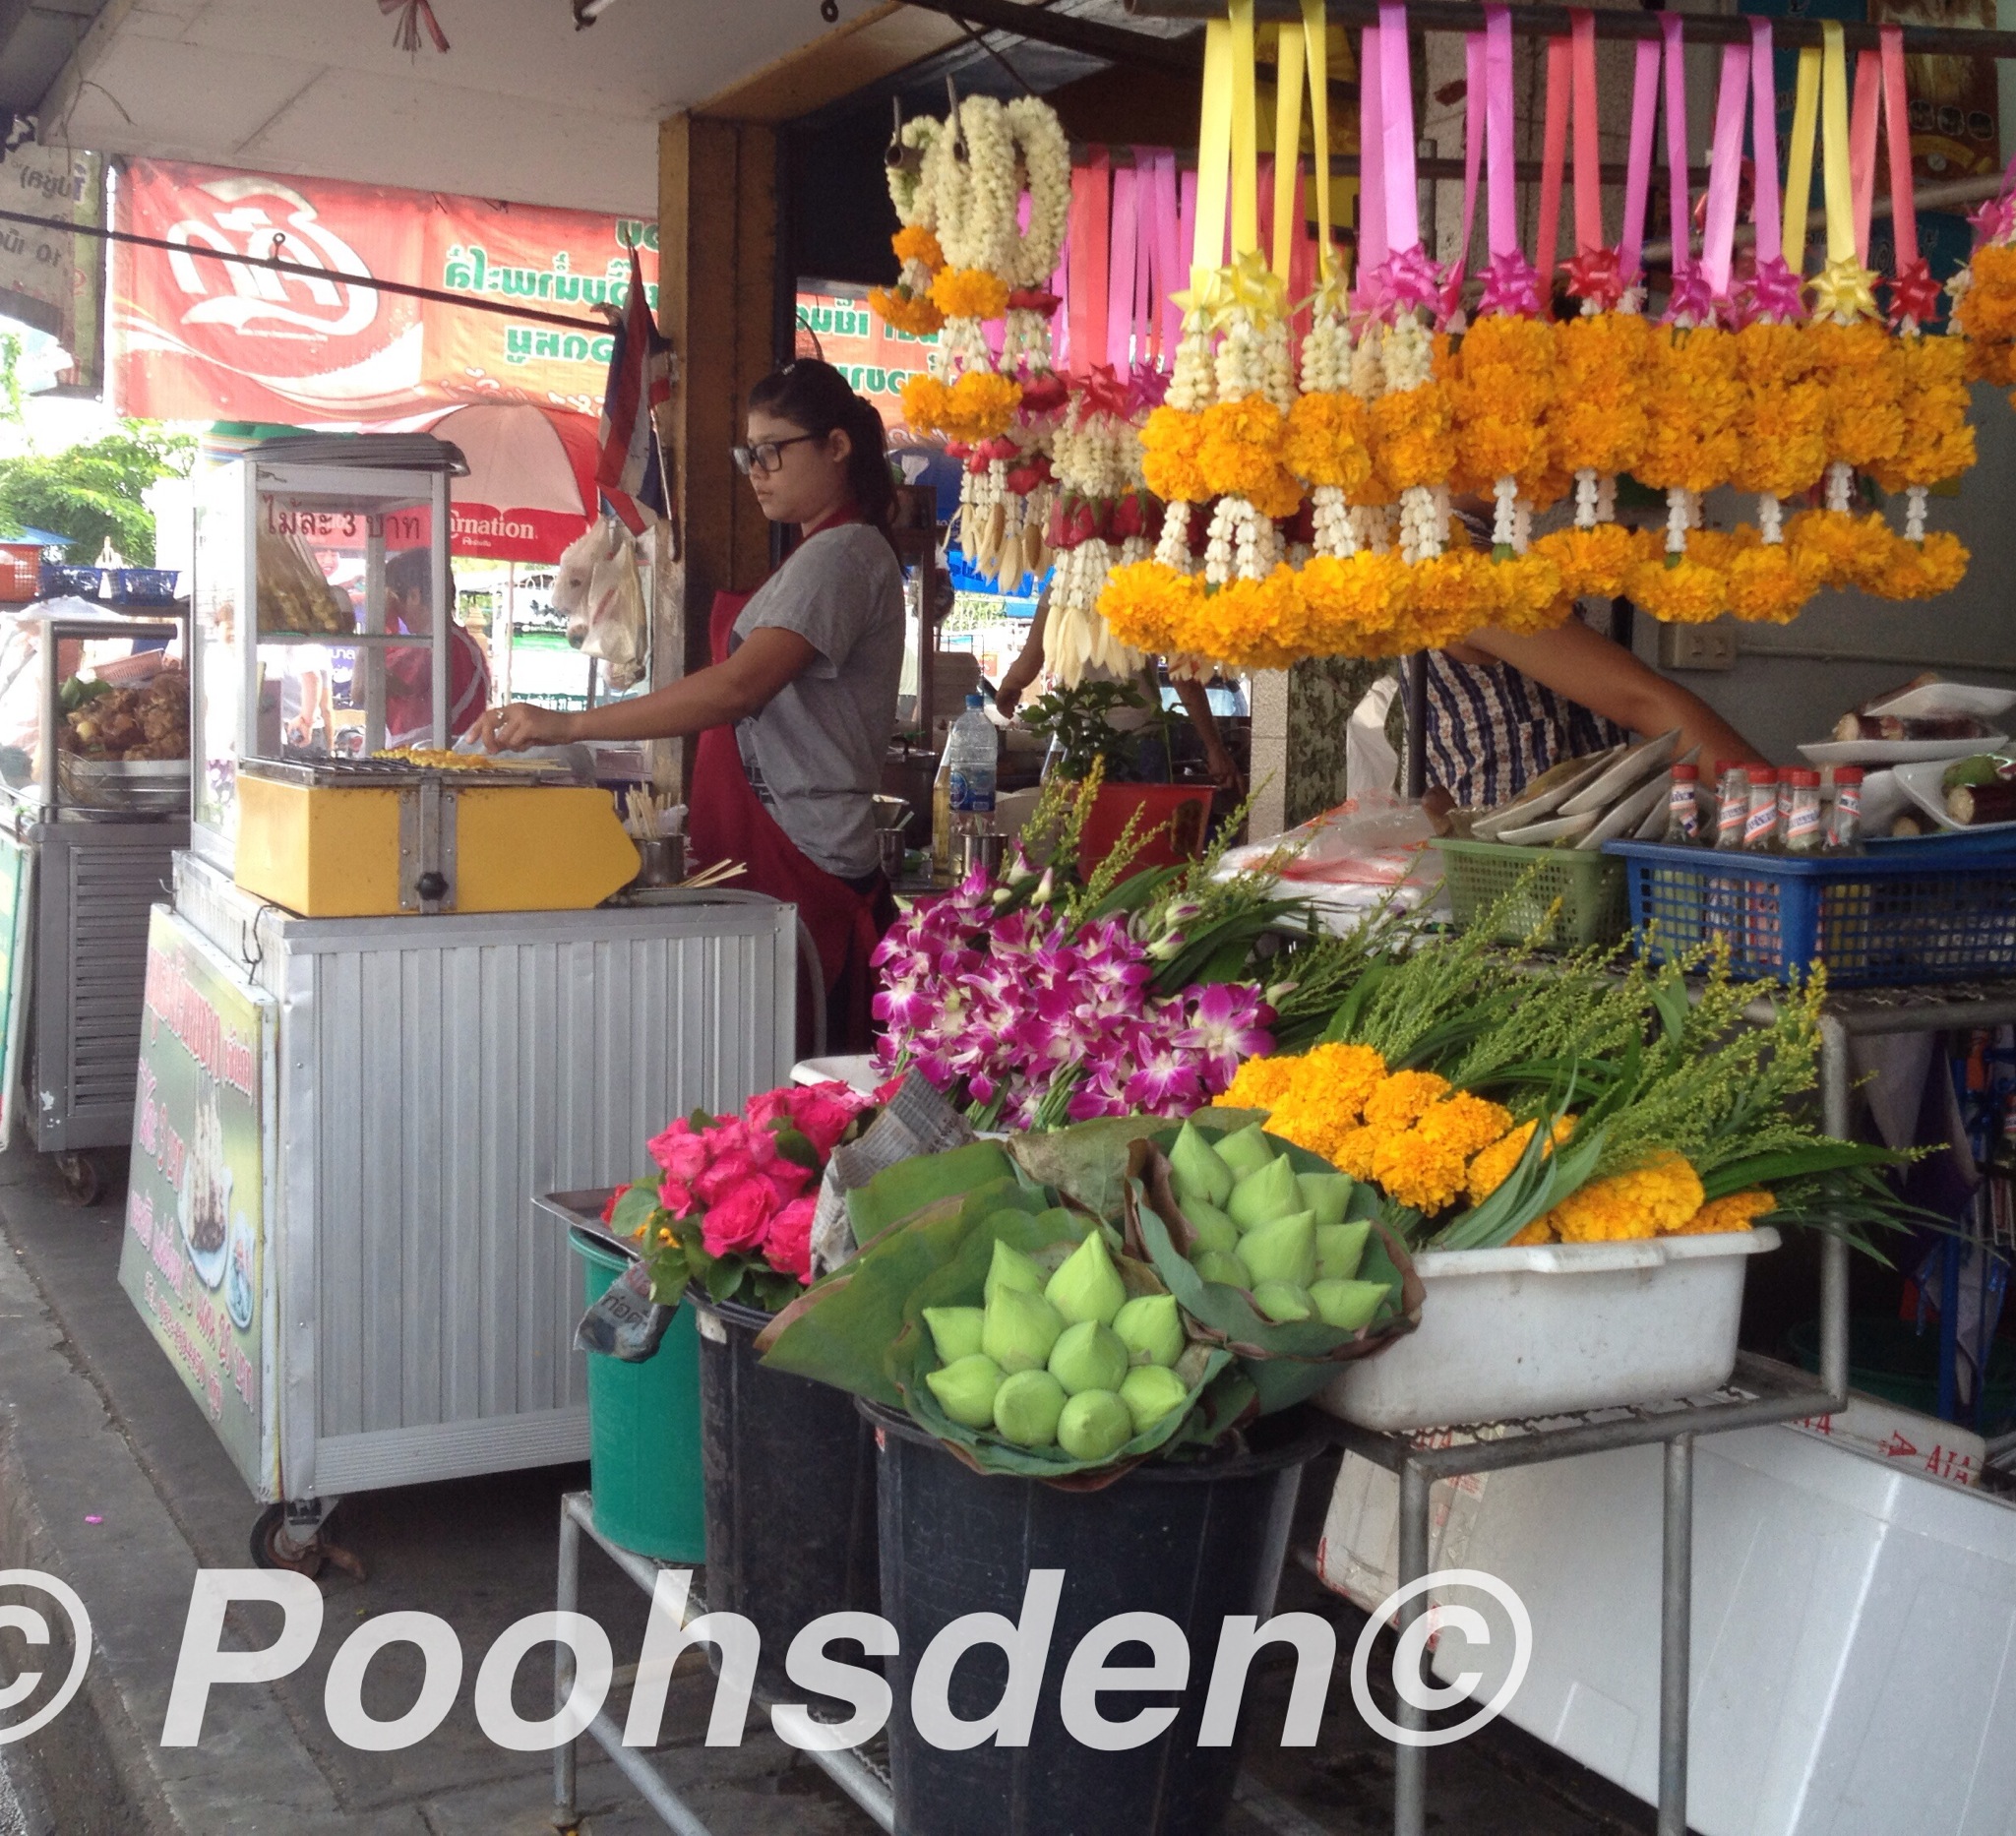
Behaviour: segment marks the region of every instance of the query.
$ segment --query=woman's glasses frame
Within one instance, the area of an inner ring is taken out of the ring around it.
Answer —
[[[825,435],[802,434],[783,439],[759,442],[752,445],[739,445],[731,448],[731,458],[738,471],[746,476],[759,471],[768,476],[780,468],[782,449],[801,443],[825,439]]]

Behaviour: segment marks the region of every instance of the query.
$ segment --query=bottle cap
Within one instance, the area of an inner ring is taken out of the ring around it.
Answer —
[[[966,694],[964,704],[968,709],[979,709],[984,707],[985,700],[984,696],[976,691]]]
[[[1766,786],[1775,787],[1777,780],[1777,773],[1774,767],[1764,765],[1747,767],[1747,773],[1749,782],[1753,788]]]
[[[1820,781],[1820,775],[1817,769],[1799,767],[1788,768],[1784,774],[1786,781],[1795,788],[1818,788]]]
[[[1833,768],[1835,785],[1852,784],[1859,785],[1863,783],[1864,778],[1864,769],[1861,766],[1841,765]]]
[[[1731,771],[1746,769],[1742,762],[1730,760],[1716,760],[1714,766],[1715,773],[1718,780],[1727,776]]]
[[[1682,763],[1672,766],[1672,777],[1677,782],[1697,782],[1699,774],[1698,765]]]

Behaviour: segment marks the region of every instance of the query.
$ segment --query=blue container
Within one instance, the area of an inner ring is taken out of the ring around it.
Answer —
[[[44,563],[40,570],[39,596],[43,598],[70,596],[92,599],[99,598],[103,586],[105,571],[94,567],[77,567]]]
[[[107,571],[105,597],[111,605],[122,607],[166,608],[175,602],[178,571],[165,569],[125,568]]]
[[[1631,922],[1642,953],[1655,962],[1687,955],[1709,942],[1728,944],[1733,974],[1745,979],[1794,980],[1818,961],[1833,987],[1906,984],[2016,976],[2016,845],[1999,851],[1926,854],[1898,851],[1818,857],[1738,854],[1657,843],[1618,841],[1604,847],[1626,862]]]

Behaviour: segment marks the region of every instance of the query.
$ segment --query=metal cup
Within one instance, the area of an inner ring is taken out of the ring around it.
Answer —
[[[903,877],[907,852],[907,836],[901,828],[879,829],[878,836],[881,871],[892,885]]]
[[[672,864],[668,840],[660,838],[637,840],[636,844],[640,858],[640,869],[631,885],[638,887],[657,887],[673,884]]]
[[[1006,836],[997,833],[985,832],[969,832],[953,836],[952,865],[955,880],[964,880],[977,866],[991,880],[998,876],[1005,856]]]

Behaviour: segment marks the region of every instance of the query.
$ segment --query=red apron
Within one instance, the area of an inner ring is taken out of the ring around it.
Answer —
[[[733,884],[796,905],[820,957],[828,1011],[828,1052],[866,1052],[872,1043],[873,949],[898,914],[886,881],[878,874],[876,887],[866,895],[813,862],[790,838],[751,785],[733,726],[711,728],[700,734],[693,779],[688,796],[688,831],[696,865],[735,859],[747,863],[748,875]],[[733,624],[752,595],[719,592],[710,614],[710,658],[716,666],[728,660]]]

